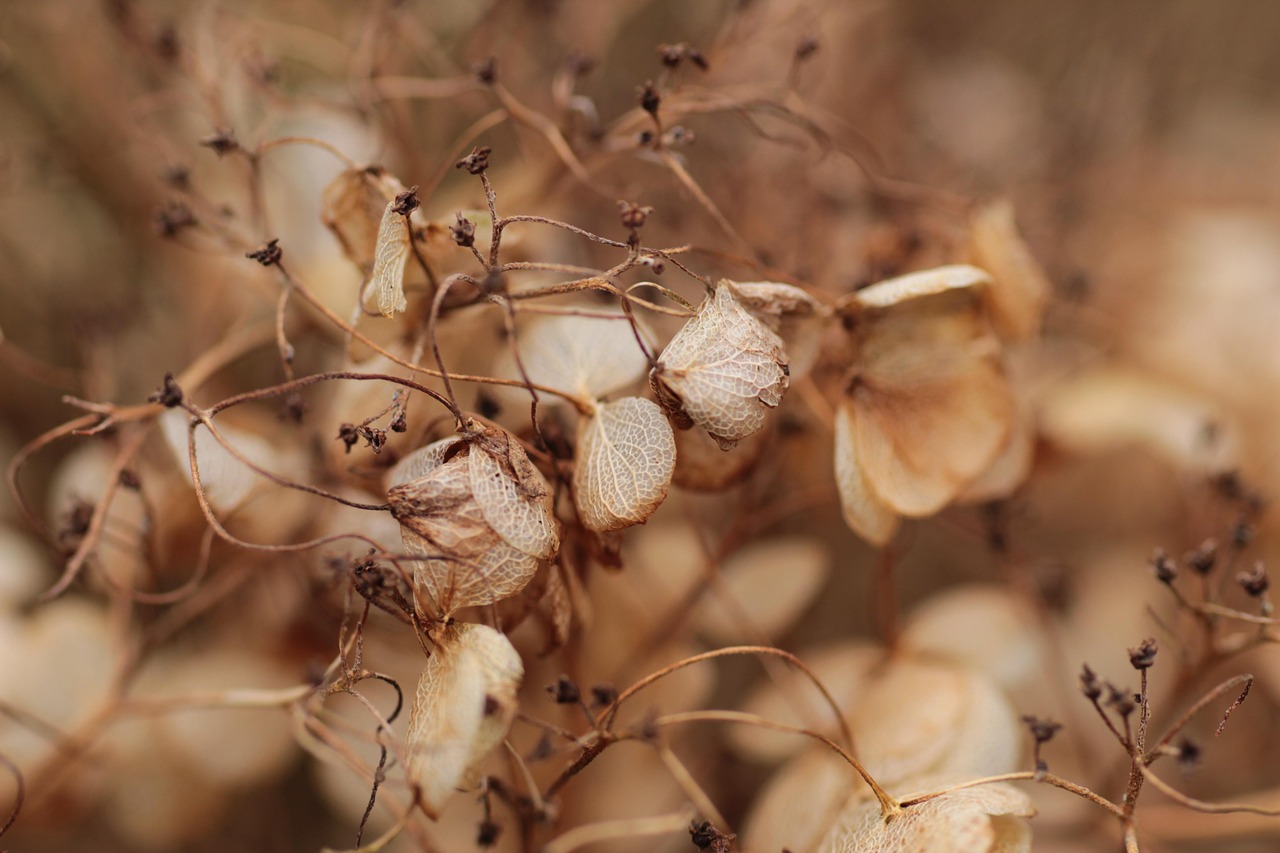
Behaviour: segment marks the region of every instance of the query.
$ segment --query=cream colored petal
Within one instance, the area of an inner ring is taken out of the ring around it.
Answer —
[[[504,635],[487,626],[461,623],[445,629],[419,680],[404,740],[408,780],[419,787],[426,810],[435,817],[455,790],[472,782],[468,777],[487,753],[503,739],[517,710],[516,694],[524,671],[520,656]]]
[[[824,746],[811,747],[780,768],[769,780],[751,808],[742,831],[743,849],[763,851],[789,850],[793,853],[811,853],[827,832],[850,798],[850,789],[866,787],[852,767],[837,754]]]
[[[552,510],[550,489],[544,478],[532,464],[519,442],[507,432],[487,428],[471,445],[470,457],[471,491],[488,523],[498,535],[514,548],[539,559],[551,559],[560,545],[556,523]]]
[[[780,337],[788,357],[791,382],[808,374],[819,354],[823,328],[831,316],[830,310],[801,289],[791,285],[773,282],[738,282],[733,285],[742,305]]]
[[[411,251],[409,228],[405,217],[394,210],[394,202],[388,202],[382,216],[375,247],[374,259],[367,299],[372,300],[381,314],[388,317],[408,309],[404,294],[405,265]]]
[[[625,314],[611,311],[615,319],[579,316],[555,316],[541,317],[519,330],[517,339],[525,372],[533,383],[564,390],[589,399],[601,399],[627,389],[643,378],[649,365],[633,334]],[[498,356],[493,375],[514,380],[523,380],[510,347],[505,347]],[[499,393],[528,401],[527,389],[508,388]],[[563,402],[561,398],[543,396],[550,405]]]
[[[970,250],[974,264],[989,272],[993,280],[985,292],[994,323],[1002,334],[1015,340],[1025,340],[1038,333],[1051,288],[1047,277],[1018,232],[1012,203],[1005,198],[981,207],[976,211],[970,224]]]
[[[732,556],[720,570],[720,583],[712,586],[695,609],[691,621],[701,633],[717,644],[728,645],[753,642],[757,637],[776,637],[786,630],[811,603],[827,579],[831,562],[829,553],[821,541],[812,538],[786,537],[767,540],[748,546]]]
[[[594,414],[580,421],[574,484],[579,513],[585,526],[596,531],[616,530],[646,521],[667,496],[675,464],[675,442],[671,427],[657,405],[646,399],[631,397],[598,406]]]
[[[896,531],[899,523],[898,515],[877,497],[873,491],[861,467],[861,455],[855,425],[857,415],[855,406],[846,400],[837,410],[835,424],[835,442],[834,457],[835,477],[845,521],[853,531],[874,545],[882,546],[888,542]]]
[[[987,272],[970,265],[950,265],[912,273],[882,281],[857,291],[854,297],[856,302],[867,308],[886,308],[922,297],[939,294],[949,290],[962,290],[991,283],[991,277]]]

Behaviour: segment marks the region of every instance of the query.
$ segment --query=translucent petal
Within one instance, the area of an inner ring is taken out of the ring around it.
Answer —
[[[657,405],[647,399],[628,397],[613,403],[600,404],[593,415],[580,420],[574,484],[579,513],[585,526],[596,531],[616,530],[646,521],[667,496],[675,464],[675,441],[670,424]]]
[[[993,281],[985,292],[994,323],[1002,334],[1015,340],[1024,340],[1038,333],[1050,292],[1050,282],[1018,232],[1012,203],[1005,198],[978,208],[970,224],[970,250],[974,263],[991,274]]]
[[[420,678],[404,740],[408,779],[419,787],[426,810],[434,817],[457,788],[473,783],[468,777],[487,753],[503,739],[517,710],[516,695],[524,669],[519,655],[504,635],[484,625],[459,623],[445,629]]]
[[[470,459],[471,491],[487,522],[500,537],[513,547],[536,558],[550,559],[555,555],[559,541],[548,484],[531,462],[519,442],[503,430],[488,428],[469,441],[471,448]]]
[[[786,631],[812,602],[826,580],[830,569],[830,555],[821,540],[801,537],[780,537],[753,544],[734,554],[723,566],[720,573],[721,584],[712,585],[696,608],[691,621],[700,632],[717,644],[749,643],[761,635],[772,638]]]
[[[860,452],[857,442],[857,431],[854,427],[856,408],[847,402],[837,409],[835,424],[835,445],[834,458],[835,476],[844,519],[853,531],[874,545],[882,546],[890,540],[897,529],[899,521],[897,514],[879,499],[872,490],[860,465]]]
[[[405,217],[396,211],[394,201],[387,204],[379,226],[367,299],[372,300],[383,317],[407,310],[407,302],[404,295],[405,265],[411,251],[409,228]]]
[[[950,290],[961,290],[991,283],[991,277],[987,272],[970,265],[950,265],[911,273],[876,283],[858,291],[854,299],[863,306],[870,308],[886,308],[925,296],[934,295]]]
[[[608,312],[618,319],[578,316],[550,316],[540,318],[519,330],[518,340],[523,368],[532,382],[567,391],[589,399],[601,399],[626,389],[644,377],[649,365],[622,312]],[[493,375],[514,380],[523,380],[511,350],[508,346],[498,356]],[[505,387],[500,393],[505,396],[518,394],[527,403],[527,390]],[[556,403],[560,398],[546,397],[548,403]]]

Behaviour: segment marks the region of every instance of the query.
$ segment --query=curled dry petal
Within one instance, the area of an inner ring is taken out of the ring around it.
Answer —
[[[657,405],[647,399],[628,397],[615,402],[600,404],[592,415],[580,420],[574,484],[575,495],[581,520],[590,529],[601,532],[619,529],[646,521],[663,501],[669,489],[676,460],[675,442],[671,427]]]
[[[517,711],[517,693],[523,673],[522,660],[505,635],[485,625],[458,623],[445,628],[419,680],[405,737],[406,769],[409,782],[417,786],[428,814],[436,816],[455,789],[474,784],[473,774],[481,760],[503,739]]]
[[[794,380],[806,375],[816,361],[820,349],[822,328],[831,315],[829,310],[803,290],[791,285],[773,282],[741,282],[734,285],[742,305],[780,337],[783,342],[789,361],[790,378]]]
[[[777,407],[789,385],[788,360],[781,338],[740,304],[733,283],[724,281],[669,343],[650,374],[650,383],[658,400],[677,427],[684,428],[697,424],[705,429],[725,449],[763,427],[768,410]]]
[[[471,439],[450,438],[427,446],[403,459],[389,476],[388,502],[400,527],[405,550],[419,557],[414,569],[415,586],[446,616],[462,607],[489,604],[515,594],[527,585],[537,569],[539,559],[551,559],[559,545],[552,511],[548,486],[516,442],[499,430],[486,430]]]
[[[1013,204],[1005,198],[984,206],[976,211],[970,224],[970,250],[973,263],[991,273],[993,281],[986,293],[993,321],[1002,335],[1014,340],[1025,340],[1038,333],[1050,292],[1050,284],[1044,272],[1019,234],[1015,221]]]
[[[860,449],[857,442],[858,432],[854,425],[857,416],[855,407],[847,402],[838,407],[835,420],[835,447],[834,458],[835,476],[844,519],[854,532],[876,546],[883,546],[891,539],[899,524],[899,516],[875,495],[860,465]]]
[[[372,269],[380,224],[387,204],[406,189],[400,181],[380,167],[349,168],[340,174],[323,190],[321,213],[322,221],[337,237],[347,257],[366,272]]]
[[[992,283],[990,275],[982,270],[970,265],[950,265],[911,273],[876,283],[858,291],[854,298],[858,304],[867,308],[887,308],[923,297],[941,294],[953,290],[963,290]]]
[[[388,202],[384,210],[377,236],[368,297],[374,301],[379,312],[385,317],[407,310],[407,302],[404,295],[405,266],[412,248],[407,218],[396,211],[394,202]]]
[[[911,807],[893,820],[886,822],[881,816],[878,803],[872,798],[855,799],[839,817],[818,848],[818,853],[964,853],[1029,853],[1031,846],[1031,830],[1025,819],[1035,813],[1027,794],[1007,784],[997,783],[952,791]],[[942,778],[920,781],[913,787],[937,790],[944,786]]]

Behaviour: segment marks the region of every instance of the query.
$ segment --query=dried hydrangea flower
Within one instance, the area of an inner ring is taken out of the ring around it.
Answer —
[[[778,405],[789,385],[788,359],[781,338],[742,306],[732,282],[721,281],[712,295],[708,296],[696,313],[667,345],[650,374],[650,382],[657,399],[677,427],[701,426],[725,449],[762,428],[768,411]]]

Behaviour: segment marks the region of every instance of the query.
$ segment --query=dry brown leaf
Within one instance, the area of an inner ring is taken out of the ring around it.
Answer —
[[[982,853],[1029,853],[1031,846],[1031,830],[1025,819],[1035,813],[1027,794],[1007,784],[996,783],[951,791],[912,807],[893,820],[885,822],[876,799],[859,798],[854,800],[839,817],[817,849],[821,853]],[[941,779],[934,778],[921,787],[936,790],[944,786]]]
[[[820,349],[823,327],[832,314],[829,310],[803,290],[791,285],[773,282],[741,282],[734,284],[739,300],[744,307],[778,335],[783,342],[789,361],[790,378],[793,382],[806,375],[816,361]]]
[[[386,204],[377,234],[372,272],[366,301],[373,300],[379,313],[387,317],[407,309],[407,301],[404,295],[405,266],[411,250],[411,243],[408,220],[396,211],[394,200]]]
[[[657,405],[647,399],[628,397],[615,402],[599,404],[593,414],[580,420],[574,486],[579,514],[585,526],[596,531],[616,530],[646,521],[663,501],[668,492],[676,460],[675,441],[670,424]]]
[[[762,428],[768,411],[778,405],[789,385],[787,356],[781,338],[740,304],[733,283],[724,281],[669,343],[650,374],[650,383],[658,400],[677,427],[701,426],[725,449]]]
[[[779,537],[752,544],[731,556],[720,569],[720,584],[712,585],[692,614],[691,622],[709,639],[720,645],[757,642],[760,637],[773,638],[786,631],[810,604],[825,582],[830,570],[830,555],[820,539],[798,537]]]
[[[474,785],[473,772],[485,755],[504,738],[518,707],[516,696],[523,673],[522,659],[504,635],[485,625],[460,623],[445,627],[420,678],[404,740],[408,780],[419,789],[425,809],[435,818],[456,788]]]
[[[1038,333],[1051,288],[1047,277],[1018,232],[1012,203],[1006,199],[1000,199],[977,209],[970,224],[970,252],[974,264],[990,273],[993,280],[985,293],[994,324],[1001,334],[1013,340],[1027,340]]]

